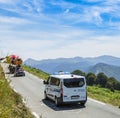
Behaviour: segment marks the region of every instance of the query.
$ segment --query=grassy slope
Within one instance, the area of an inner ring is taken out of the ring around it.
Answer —
[[[26,71],[32,73],[30,74],[36,75],[36,76],[45,80],[48,78],[49,74],[42,71],[41,70],[30,67],[24,65],[23,67]]]
[[[33,114],[32,116],[29,110],[28,110],[22,102],[22,99],[20,95],[16,93],[10,88],[9,84],[5,78],[4,75],[2,68],[0,66],[0,118],[33,118]]]
[[[120,107],[120,91],[116,91],[115,89],[115,92],[112,92],[111,90],[104,88],[100,88],[96,86],[90,86],[86,87],[88,88],[88,96],[90,96],[92,98],[96,99],[100,101],[102,101],[106,103],[109,103],[113,105],[118,106]]]
[[[108,103],[113,105],[118,106],[120,107],[120,91],[111,92],[109,89],[96,87],[97,86],[89,86],[87,87],[88,91],[88,96],[97,100],[104,101],[102,102]],[[29,72],[45,80],[50,75],[46,73],[37,69],[25,66],[24,65],[24,69]]]

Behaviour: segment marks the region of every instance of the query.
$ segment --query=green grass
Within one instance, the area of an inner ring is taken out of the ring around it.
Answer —
[[[97,87],[98,86],[87,86],[88,92],[88,96],[97,100],[102,101],[106,103],[107,103],[111,104],[115,106],[119,106],[120,108],[120,91],[116,91],[115,89],[115,92],[110,91],[109,89]],[[29,72],[39,77],[44,80],[47,79],[47,77],[50,75],[42,71],[31,67],[25,66],[24,65],[24,69]]]
[[[88,96],[97,100],[103,101],[103,102],[111,104],[115,106],[119,106],[120,108],[120,91],[115,90],[115,92],[113,92],[110,90],[106,88],[102,88],[95,86],[87,86],[88,92]]]
[[[18,93],[14,92],[12,88],[10,87],[8,82],[5,78],[2,68],[0,66],[0,118],[34,118],[32,114],[31,113],[28,108],[27,109],[23,103],[22,104],[22,99],[20,95]]]
[[[26,70],[28,72],[29,72],[34,75],[35,75],[40,78],[44,80],[46,80],[48,78],[49,74],[42,71],[38,69],[27,66],[24,65],[23,67],[25,71]]]

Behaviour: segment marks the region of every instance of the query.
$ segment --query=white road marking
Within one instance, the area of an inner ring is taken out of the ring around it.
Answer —
[[[41,103],[41,106],[47,106],[45,104]]]
[[[32,113],[35,117],[36,118],[41,118],[39,116],[36,112],[32,112]]]
[[[100,104],[102,105],[106,105],[106,104],[100,101],[90,98],[88,98],[89,100]]]
[[[18,93],[16,89],[14,88],[13,87],[14,92]]]
[[[27,103],[25,99],[23,97],[22,99],[23,103],[26,104]]]

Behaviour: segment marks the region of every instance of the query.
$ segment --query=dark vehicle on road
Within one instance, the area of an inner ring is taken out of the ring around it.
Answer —
[[[21,66],[19,68],[19,66],[15,68],[14,76],[17,77],[21,76],[25,76],[25,73]]]

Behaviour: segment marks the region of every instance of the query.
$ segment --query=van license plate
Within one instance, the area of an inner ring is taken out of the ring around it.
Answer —
[[[71,99],[79,99],[79,96],[71,96]]]

